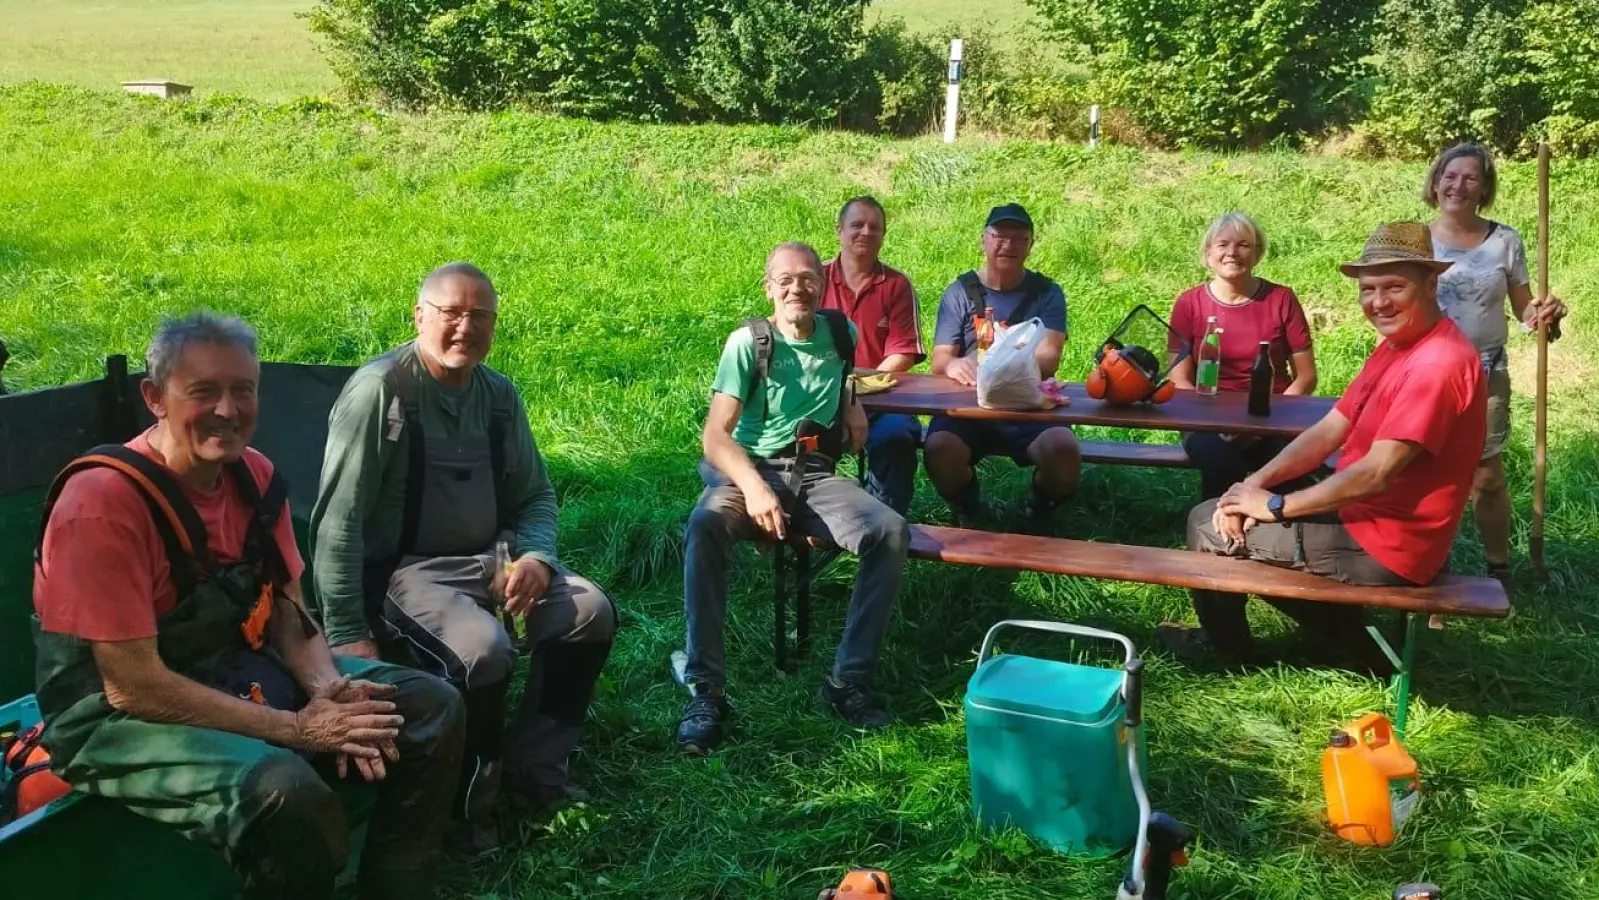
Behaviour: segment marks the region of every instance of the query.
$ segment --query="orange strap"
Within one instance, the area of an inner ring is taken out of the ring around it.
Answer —
[[[257,600],[245,622],[240,625],[240,630],[249,646],[255,650],[260,650],[264,644],[266,630],[272,617],[274,601],[274,588],[271,583],[263,585]]]
[[[171,505],[162,491],[139,470],[123,461],[108,455],[93,454],[82,457],[74,461],[66,474],[94,465],[101,465],[115,469],[135,481],[158,506],[171,524],[181,547],[188,553],[194,553],[194,549],[188,533],[176,511]]]

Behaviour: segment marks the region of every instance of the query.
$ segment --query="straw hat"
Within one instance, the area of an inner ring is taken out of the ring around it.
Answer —
[[[1361,256],[1357,261],[1340,265],[1342,273],[1350,277],[1358,277],[1362,269],[1394,263],[1413,263],[1422,265],[1437,273],[1447,270],[1454,262],[1435,259],[1430,231],[1426,224],[1412,221],[1379,224],[1365,243]]]

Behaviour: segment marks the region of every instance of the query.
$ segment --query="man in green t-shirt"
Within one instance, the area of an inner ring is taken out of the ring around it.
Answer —
[[[850,479],[835,475],[832,468],[842,444],[859,451],[867,435],[866,415],[852,397],[844,407],[844,385],[850,364],[836,348],[832,328],[815,312],[823,289],[821,260],[809,245],[786,242],[769,254],[764,288],[775,309],[770,321],[771,354],[766,376],[757,380],[757,336],[750,327],[742,327],[728,338],[714,381],[711,405],[702,436],[707,483],[686,528],[685,601],[688,636],[686,679],[693,694],[675,736],[684,751],[704,755],[722,744],[731,710],[725,691],[724,638],[729,560],[734,542],[746,539],[788,540],[791,532],[820,538],[860,556],[859,571],[832,673],[820,687],[821,698],[840,716],[859,727],[880,728],[892,720],[869,690],[875,660],[890,618],[910,535],[905,520]],[[796,429],[807,422],[835,431],[832,454],[796,453]],[[804,502],[800,504],[789,480],[797,477],[803,483]]]
[[[512,381],[483,364],[492,344],[498,297],[485,273],[468,263],[451,263],[427,276],[413,311],[418,338],[364,365],[348,380],[333,408],[320,488],[310,523],[317,605],[334,653],[371,658],[395,654],[460,688],[467,710],[466,752],[449,848],[458,857],[477,857],[499,846],[492,809],[501,786],[542,806],[586,796],[569,778],[567,764],[612,642],[618,620],[612,601],[599,587],[561,565],[556,552],[557,500]],[[518,651],[496,614],[501,604],[505,613],[523,618],[531,659],[520,706],[507,728],[504,706]],[[508,553],[504,563],[496,558],[501,541]]]

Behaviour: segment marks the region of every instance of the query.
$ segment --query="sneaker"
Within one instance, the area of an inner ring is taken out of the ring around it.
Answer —
[[[892,724],[892,718],[876,699],[862,686],[853,683],[837,684],[829,677],[823,683],[819,692],[820,699],[838,715],[855,726],[868,729],[882,729]]]
[[[732,710],[722,689],[718,687],[699,685],[684,711],[676,733],[676,742],[684,752],[694,755],[707,755],[719,747],[725,738],[727,720],[732,716]]]

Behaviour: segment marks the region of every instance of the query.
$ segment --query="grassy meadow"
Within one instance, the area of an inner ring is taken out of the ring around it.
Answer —
[[[198,95],[232,93],[270,101],[336,94],[337,84],[300,14],[315,6],[313,0],[0,0],[0,84],[36,80],[113,90],[124,80],[169,79],[192,85]],[[970,0],[877,0],[869,15],[899,17],[917,31],[937,31],[956,24],[981,25],[1000,35],[1033,17],[1024,0],[996,0],[974,15]]]
[[[711,760],[681,758],[670,740],[685,694],[668,678],[668,653],[682,643],[681,528],[697,492],[697,437],[720,344],[741,317],[762,311],[761,258],[776,241],[799,238],[831,251],[835,206],[854,192],[873,191],[891,212],[886,258],[914,279],[929,336],[939,292],[978,259],[982,216],[993,203],[1021,200],[1040,224],[1033,264],[1065,285],[1074,333],[1061,373],[1081,379],[1094,343],[1139,302],[1164,313],[1177,292],[1200,278],[1195,247],[1210,217],[1236,207],[1258,216],[1272,243],[1260,273],[1295,287],[1315,319],[1323,394],[1341,390],[1374,342],[1335,263],[1354,257],[1374,221],[1422,214],[1419,167],[1289,155],[1171,155],[1029,143],[894,141],[793,129],[606,126],[517,115],[403,118],[305,103],[276,106],[225,99],[183,104],[35,85],[0,88],[0,327],[14,355],[6,383],[22,389],[96,377],[106,353],[140,354],[157,316],[205,306],[243,315],[260,329],[267,359],[354,364],[409,337],[409,302],[422,275],[446,259],[474,259],[497,280],[503,311],[491,362],[519,383],[562,499],[562,554],[616,594],[626,620],[575,770],[599,799],[547,822],[519,822],[523,845],[487,862],[448,871],[456,897],[810,898],[854,864],[889,867],[908,898],[1111,898],[1123,862],[1058,858],[1011,834],[985,839],[971,827],[961,700],[983,630],[1002,617],[1043,617],[1108,627],[1149,648],[1159,621],[1192,618],[1182,591],[911,563],[877,680],[900,724],[866,737],[819,713],[811,699],[831,657],[854,569],[847,559],[827,571],[818,595],[815,650],[794,678],[770,670],[769,568],[751,553],[735,569],[729,644],[736,737]],[[1390,850],[1341,844],[1321,826],[1319,754],[1330,727],[1388,703],[1380,683],[1299,663],[1232,676],[1190,670],[1151,650],[1146,703],[1154,801],[1200,831],[1177,897],[1266,900],[1381,900],[1400,882],[1428,878],[1446,886],[1450,900],[1599,896],[1593,861],[1599,857],[1599,574],[1599,446],[1588,393],[1599,343],[1585,309],[1599,291],[1599,166],[1559,163],[1554,184],[1554,285],[1577,310],[1551,358],[1550,582],[1540,585],[1520,566],[1515,617],[1425,633],[1409,743],[1428,788],[1420,811]],[[1061,535],[1175,547],[1198,481],[1192,473],[1092,467],[1057,529]],[[1508,458],[1524,559],[1531,480],[1531,344],[1515,340],[1515,441]],[[1495,214],[1533,236],[1533,168],[1507,165]],[[1273,611],[1252,603],[1257,631],[1293,660],[1297,637]],[[991,497],[1019,497],[1024,483],[1009,464],[983,469]],[[942,523],[948,515],[923,479],[912,518]],[[1457,545],[1457,568],[1480,571],[1480,551],[1469,525]]]

